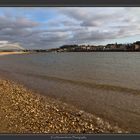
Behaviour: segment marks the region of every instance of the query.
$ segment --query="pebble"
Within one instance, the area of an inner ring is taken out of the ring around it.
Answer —
[[[0,106],[1,104],[0,111],[0,133],[104,133],[108,132],[113,133],[123,133],[128,132],[122,129],[117,126],[111,126],[110,124],[105,122],[101,119],[100,118],[90,114],[90,115],[86,114],[86,112],[79,110],[74,107],[61,102],[61,101],[44,96],[31,91],[31,90],[27,89],[21,85],[19,85],[12,81],[6,80],[2,80],[1,78],[0,83]]]

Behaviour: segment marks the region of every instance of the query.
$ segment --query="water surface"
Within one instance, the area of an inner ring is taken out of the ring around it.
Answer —
[[[0,74],[13,79],[41,93],[74,105],[79,108],[91,113],[95,114],[108,120],[112,123],[116,123],[122,127],[135,132],[140,132],[140,79],[140,56],[139,52],[80,52],[76,53],[50,53],[28,54],[18,55],[0,56]]]

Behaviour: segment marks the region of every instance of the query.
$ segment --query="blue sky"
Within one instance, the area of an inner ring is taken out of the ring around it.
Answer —
[[[7,41],[10,43],[18,43],[25,48],[51,48],[58,47],[65,44],[97,44],[95,45],[101,44],[116,43],[114,42],[123,43],[129,43],[134,42],[140,40],[140,8],[136,7],[135,8],[131,7],[88,7],[47,7],[41,8],[25,7],[27,8],[21,7],[17,7],[13,8],[9,7],[0,7],[0,41]]]

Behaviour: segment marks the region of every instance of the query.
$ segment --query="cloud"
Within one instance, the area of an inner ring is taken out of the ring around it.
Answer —
[[[138,8],[106,8],[92,8],[88,7],[90,8],[67,8],[69,9],[63,8],[59,10],[59,11],[68,17],[75,20],[80,21],[81,24],[80,25],[82,28],[83,29],[79,31],[74,33],[74,37],[72,38],[75,38],[82,42],[84,40],[88,42],[95,42],[101,40],[113,39],[117,39],[125,37],[128,37],[140,34],[140,28],[139,21],[140,23],[139,17],[140,9]]]
[[[44,9],[38,8],[27,8],[25,14],[23,8],[15,8],[14,11],[10,11],[7,7],[3,12],[0,12],[0,40],[6,40],[9,42],[22,44],[21,45],[26,48],[47,48],[58,47],[61,45],[79,43],[77,44],[88,43],[93,43],[111,40],[115,39],[119,40],[121,38],[132,37],[140,34],[140,20],[139,18],[140,8],[121,8],[117,7],[111,8],[103,7],[105,8],[94,7],[90,7],[86,8],[82,7],[78,8],[79,7],[70,7],[72,8],[67,7],[63,8],[58,7],[56,8],[48,8],[50,9],[42,8]],[[16,14],[16,11],[20,11],[19,14]]]

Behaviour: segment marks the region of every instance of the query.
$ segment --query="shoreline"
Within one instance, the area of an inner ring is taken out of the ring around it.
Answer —
[[[82,133],[80,134],[87,133],[128,133],[128,132],[122,129],[117,126],[112,126],[106,121],[92,114],[87,113],[81,110],[76,109],[75,107],[67,104],[55,99],[53,99],[49,97],[41,95],[30,90],[12,81],[0,79],[0,105],[1,103],[0,112],[0,133]]]
[[[28,52],[0,52],[0,56],[8,55],[17,54],[24,54]]]

